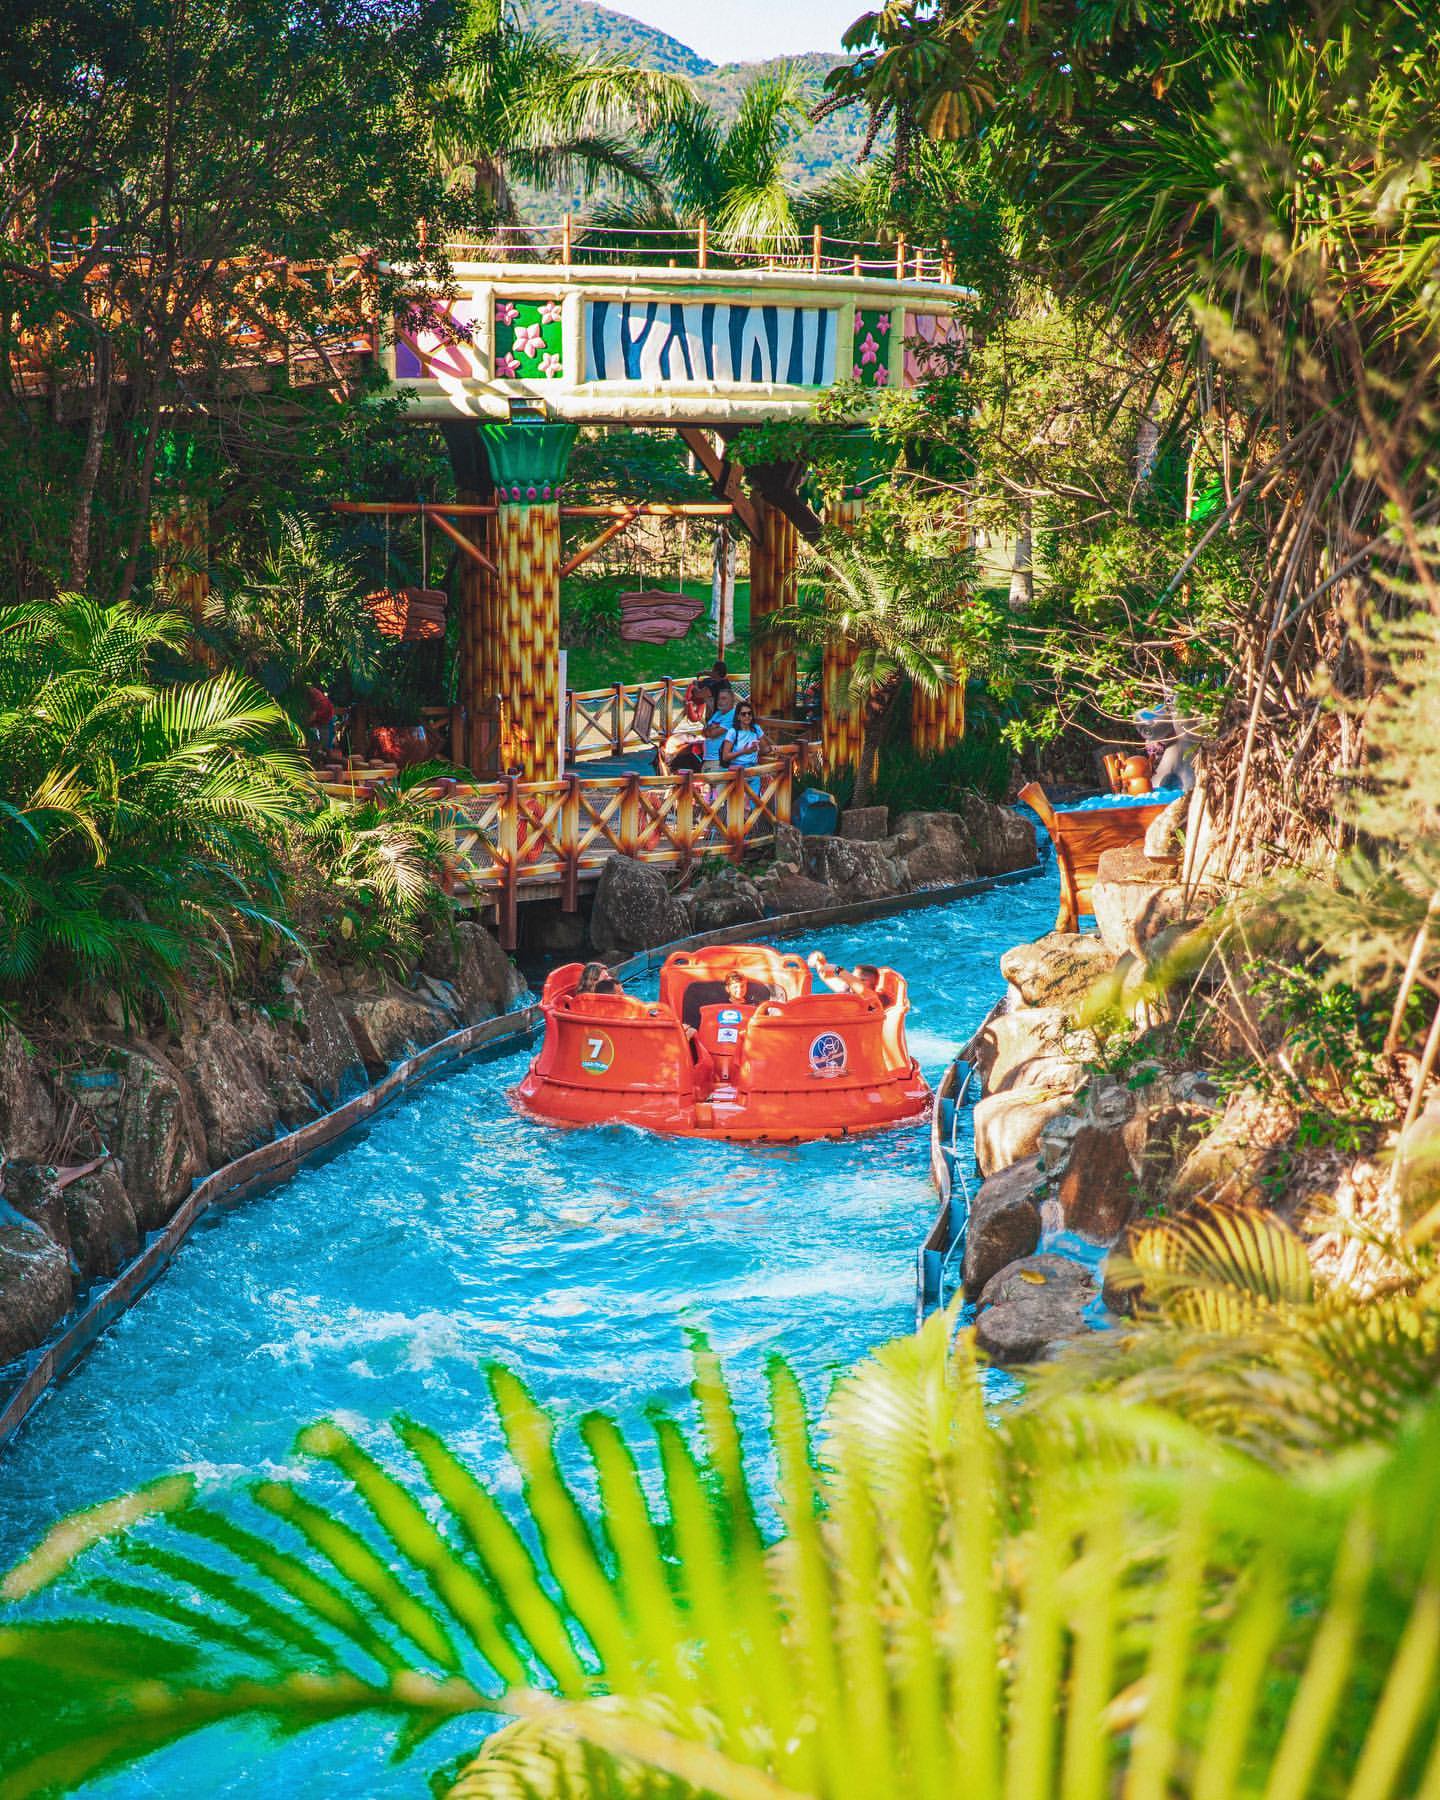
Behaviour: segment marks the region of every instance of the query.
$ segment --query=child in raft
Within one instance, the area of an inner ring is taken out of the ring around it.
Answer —
[[[622,986],[604,963],[592,961],[584,965],[575,990],[576,994],[618,994],[624,991]]]

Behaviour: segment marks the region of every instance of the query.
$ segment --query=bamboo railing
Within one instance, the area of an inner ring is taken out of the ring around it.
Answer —
[[[566,690],[566,758],[571,763],[608,758],[660,744],[683,713],[686,693],[694,677],[680,677],[630,684],[618,683],[597,690]],[[647,698],[653,708],[648,736],[641,736],[636,725],[637,712]],[[737,672],[728,678],[739,697],[750,698],[750,675]]]
[[[791,820],[799,748],[785,747],[774,760],[749,769],[701,775],[593,777],[531,782],[506,777],[445,801],[457,839],[451,885],[457,898],[496,904],[501,945],[513,950],[517,939],[517,906],[526,889],[558,891],[563,911],[577,911],[581,883],[597,877],[604,862],[615,854],[683,871],[704,855],[720,855],[739,863],[749,852],[774,842],[777,825]]]

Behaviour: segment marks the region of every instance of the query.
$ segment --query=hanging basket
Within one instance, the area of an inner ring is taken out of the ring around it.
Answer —
[[[365,597],[365,603],[383,636],[408,642],[431,641],[444,638],[448,597],[445,591],[429,588],[407,587],[379,590]]]

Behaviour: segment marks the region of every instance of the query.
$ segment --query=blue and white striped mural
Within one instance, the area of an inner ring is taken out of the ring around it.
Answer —
[[[592,300],[586,303],[585,339],[587,380],[690,384],[709,382],[823,387],[834,383],[838,315],[834,308],[694,301],[648,301]]]

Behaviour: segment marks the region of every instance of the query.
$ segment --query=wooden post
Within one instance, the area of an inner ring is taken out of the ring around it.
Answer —
[[[708,220],[703,216],[699,222],[698,233],[698,265],[701,270],[705,270],[708,266]]]
[[[853,274],[858,277],[862,274],[862,263],[860,251],[858,249],[854,252],[852,262]]]
[[[621,802],[619,832],[621,853],[632,857],[636,856],[640,847],[640,780],[637,774],[632,773],[624,778],[624,789]]]
[[[896,256],[896,280],[903,280],[905,272],[906,255],[907,251],[906,239],[903,234],[898,238]]]
[[[779,751],[784,767],[777,790],[774,805],[777,822],[788,823],[792,820],[794,790],[798,763],[803,755],[803,747],[785,746]]]
[[[503,790],[497,827],[497,852],[501,864],[502,884],[498,905],[500,941],[503,949],[514,950],[518,936],[517,892],[519,853],[519,823],[518,785],[514,778],[502,777]]]
[[[579,847],[580,825],[580,777],[573,774],[568,777],[567,790],[561,813],[560,841],[563,855],[562,896],[562,911],[573,913],[578,910]]]
[[[726,854],[732,862],[739,863],[743,861],[745,849],[745,816],[747,797],[749,793],[747,771],[735,769],[728,772],[724,778],[728,784],[725,800],[725,822]]]
[[[563,213],[562,228],[562,265],[570,266],[572,259],[572,214],[568,210]]]
[[[762,528],[760,540],[751,545],[751,655],[750,660],[751,698],[758,716],[769,717],[790,717],[795,707],[795,650],[777,641],[764,629],[764,621],[775,612],[791,609],[795,605],[797,581],[796,572],[798,535],[794,523],[771,504],[756,497]]]
[[[613,683],[611,703],[612,712],[611,725],[611,737],[612,753],[618,757],[624,753],[625,745],[625,686],[623,682]]]
[[[688,871],[693,864],[696,832],[695,827],[694,779],[693,772],[683,771],[680,777],[676,805],[676,834],[680,841],[682,870]]]
[[[822,228],[820,224],[816,224],[813,229],[812,246],[812,270],[815,275],[822,273],[823,245]]]

